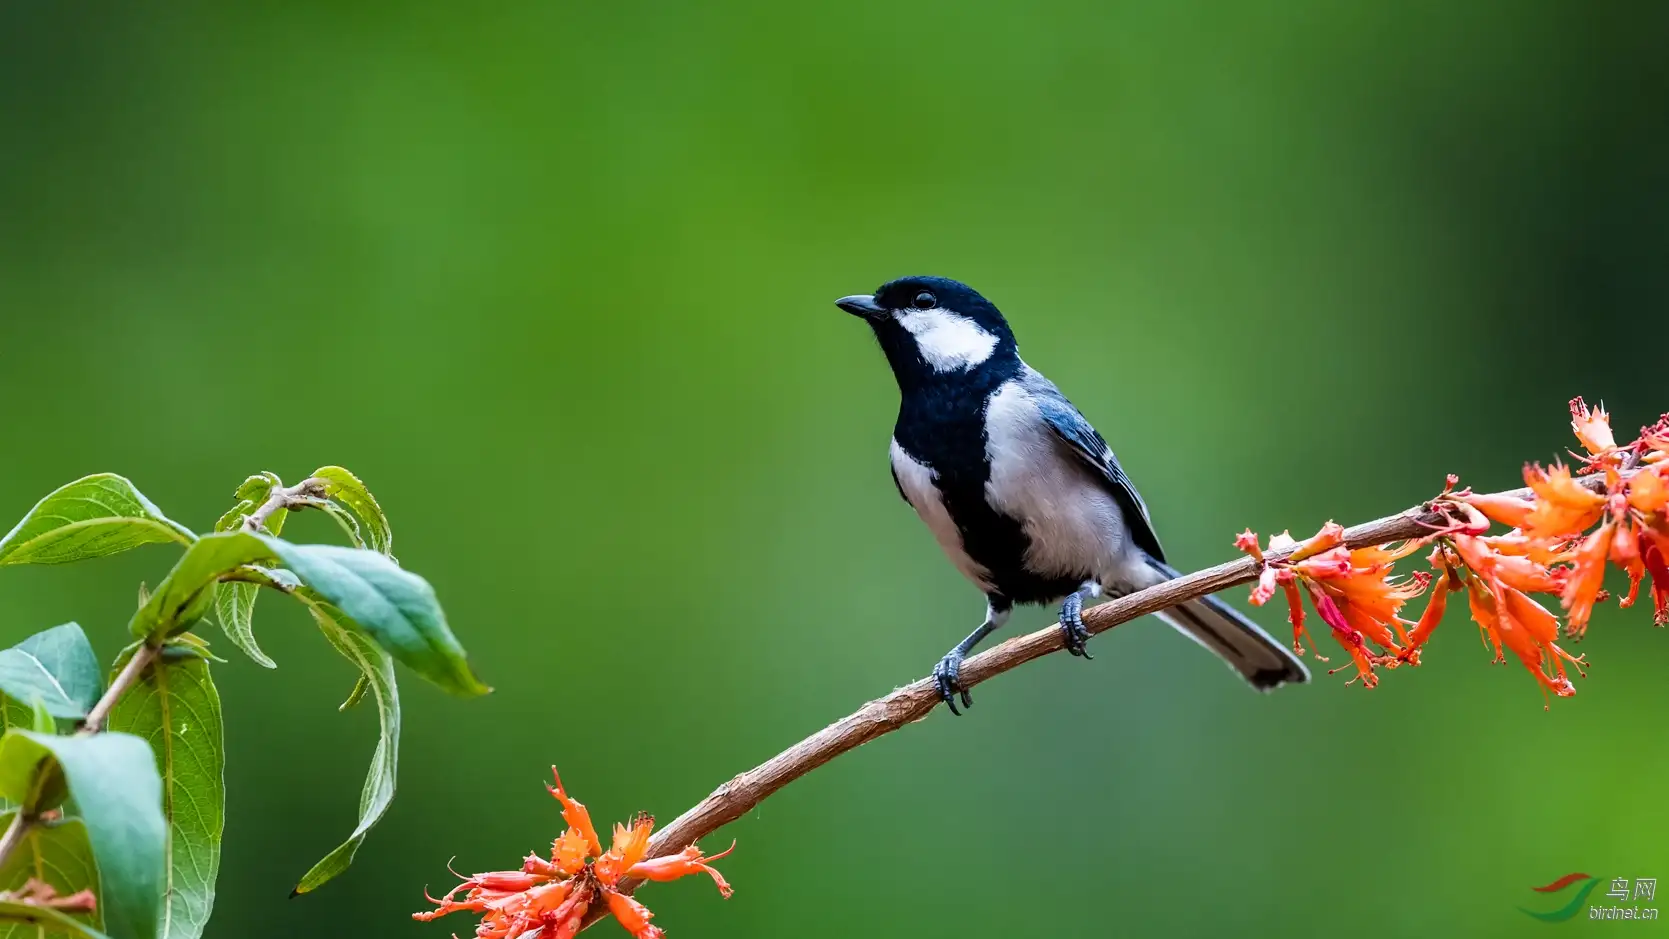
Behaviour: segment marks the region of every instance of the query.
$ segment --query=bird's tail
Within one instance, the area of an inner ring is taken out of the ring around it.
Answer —
[[[1308,682],[1310,676],[1306,667],[1288,648],[1246,617],[1215,596],[1207,595],[1159,612],[1157,616],[1221,658],[1259,691],[1270,691],[1284,684]],[[1178,572],[1156,559],[1148,558],[1148,565],[1156,575],[1155,583],[1180,577]]]

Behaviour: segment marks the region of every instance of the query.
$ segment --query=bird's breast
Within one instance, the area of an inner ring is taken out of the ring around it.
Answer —
[[[890,457],[893,473],[903,495],[932,533],[944,552],[961,573],[983,590],[988,591],[993,588],[989,570],[970,555],[959,527],[948,508],[944,494],[939,487],[937,471],[905,449],[895,437],[890,443]]]

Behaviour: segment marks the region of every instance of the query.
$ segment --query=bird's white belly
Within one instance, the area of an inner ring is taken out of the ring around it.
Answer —
[[[985,592],[993,590],[989,571],[970,557],[964,547],[960,532],[945,506],[940,492],[935,484],[936,472],[910,454],[894,439],[890,446],[890,458],[894,474],[907,500],[930,530],[953,565]]]
[[[1126,567],[1124,518],[1115,498],[1070,454],[1046,422],[1027,390],[1012,380],[998,389],[988,401],[986,415],[987,434],[986,453],[991,467],[985,491],[990,506],[1019,521],[1030,542],[1023,562],[1030,571],[1043,576],[1090,576],[1109,584],[1120,581]]]

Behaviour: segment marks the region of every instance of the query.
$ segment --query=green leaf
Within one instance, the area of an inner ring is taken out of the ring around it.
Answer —
[[[200,538],[190,546],[166,578],[155,589],[147,601],[135,614],[130,624],[130,630],[136,637],[152,639],[176,633],[191,627],[206,613],[214,594],[211,589],[220,576],[247,564],[270,557],[272,553],[263,537],[243,531],[211,533]]]
[[[333,645],[359,669],[376,702],[381,729],[378,743],[360,797],[359,822],[351,836],[304,875],[291,895],[307,893],[319,887],[346,869],[369,831],[383,815],[394,797],[397,769],[400,726],[400,709],[392,660],[385,651],[356,628],[340,610],[326,603],[313,601],[308,604],[321,630]]]
[[[87,888],[98,892],[98,871],[84,825],[78,818],[60,820],[32,825],[18,847],[0,868],[0,891],[16,891],[32,879],[46,883],[60,896],[68,896]],[[78,925],[71,927],[55,921],[52,925],[33,926],[14,921],[0,923],[0,939],[38,939],[42,936],[88,935],[84,928],[101,929],[100,911],[96,908],[90,913],[68,914]],[[13,815],[9,813],[0,818],[0,828],[10,824]]]
[[[212,531],[217,532],[224,532],[237,530],[241,528],[243,518],[253,512],[256,508],[255,504],[245,500],[239,502],[219,518],[213,526]]]
[[[264,471],[258,474],[248,477],[234,492],[234,497],[240,500],[248,501],[258,505],[266,501],[274,487],[282,486],[282,481],[277,475],[269,471]]]
[[[259,665],[268,668],[276,668],[276,663],[260,649],[253,635],[252,626],[253,608],[260,589],[256,584],[242,582],[219,582],[214,587],[216,616],[224,633],[231,642]]]
[[[385,513],[362,481],[347,469],[337,466],[324,466],[315,471],[312,478],[324,481],[326,496],[345,505],[357,515],[362,523],[367,547],[382,554],[392,554],[392,532]]]
[[[327,498],[311,497],[298,497],[295,504],[318,509],[331,517],[341,529],[355,548],[367,548],[366,539],[362,536],[359,523],[353,513],[339,504]]]
[[[96,655],[81,627],[73,621],[35,634],[14,647],[28,653],[40,661],[46,670],[56,677],[66,696],[89,711],[95,705],[105,689],[103,674]]]
[[[253,636],[252,625],[253,608],[261,585],[291,593],[301,582],[290,572],[280,569],[271,569],[258,565],[244,565],[236,570],[235,575],[243,579],[216,583],[215,590],[216,615],[229,640],[258,664],[268,668],[275,668],[277,664],[260,649]]]
[[[114,554],[148,543],[176,542],[189,545],[196,537],[190,530],[167,518],[125,478],[112,474],[97,474],[73,482],[44,497],[0,542],[0,564],[59,564]]]
[[[13,700],[29,704],[38,700],[53,717],[76,719],[84,717],[103,691],[103,682],[96,657],[81,628],[76,623],[68,623],[35,634],[13,648],[0,651],[0,691]]]
[[[476,696],[491,691],[469,669],[464,651],[450,630],[431,586],[424,579],[400,568],[392,559],[376,552],[330,545],[297,545],[268,537],[265,544],[317,595],[337,607],[398,660],[447,691],[462,696]]]
[[[0,736],[6,731],[12,729],[33,730],[33,710],[28,704],[4,695],[0,695]],[[0,812],[7,812],[17,809],[20,804],[0,794]]]
[[[339,712],[344,712],[354,707],[360,703],[370,688],[370,682],[363,674],[356,681],[348,697],[338,708]]]
[[[308,587],[324,600],[339,607],[396,658],[447,691],[465,697],[490,692],[469,669],[464,650],[452,634],[430,585],[422,578],[401,569],[390,557],[371,551],[330,545],[296,545],[274,537],[239,531],[207,534],[194,543],[129,623],[135,636],[152,639],[186,630],[205,614],[217,578],[275,555]]]
[[[195,939],[203,933],[213,904],[224,821],[224,757],[221,703],[206,660],[193,656],[148,666],[140,680],[115,706],[109,720],[110,730],[130,733],[148,741],[163,782],[162,806],[167,825],[165,854],[169,872],[156,933],[162,939]],[[125,655],[114,665],[117,671],[130,657]],[[180,640],[197,638],[185,633]]]
[[[107,930],[120,939],[154,939],[166,873],[165,850],[168,829],[161,808],[161,782],[150,750],[143,740],[128,734],[108,732],[90,736],[58,737],[13,729],[0,738],[0,795],[28,806],[40,767],[51,757],[61,766],[98,862],[101,879],[100,899]]]

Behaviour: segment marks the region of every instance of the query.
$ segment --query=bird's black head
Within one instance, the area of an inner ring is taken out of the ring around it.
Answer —
[[[944,277],[914,276],[897,279],[881,286],[872,296],[858,295],[841,298],[836,304],[849,313],[862,317],[871,325],[902,387],[906,388],[939,378],[958,375],[995,364],[1018,362],[1016,344],[1007,322],[995,306],[968,285]]]

